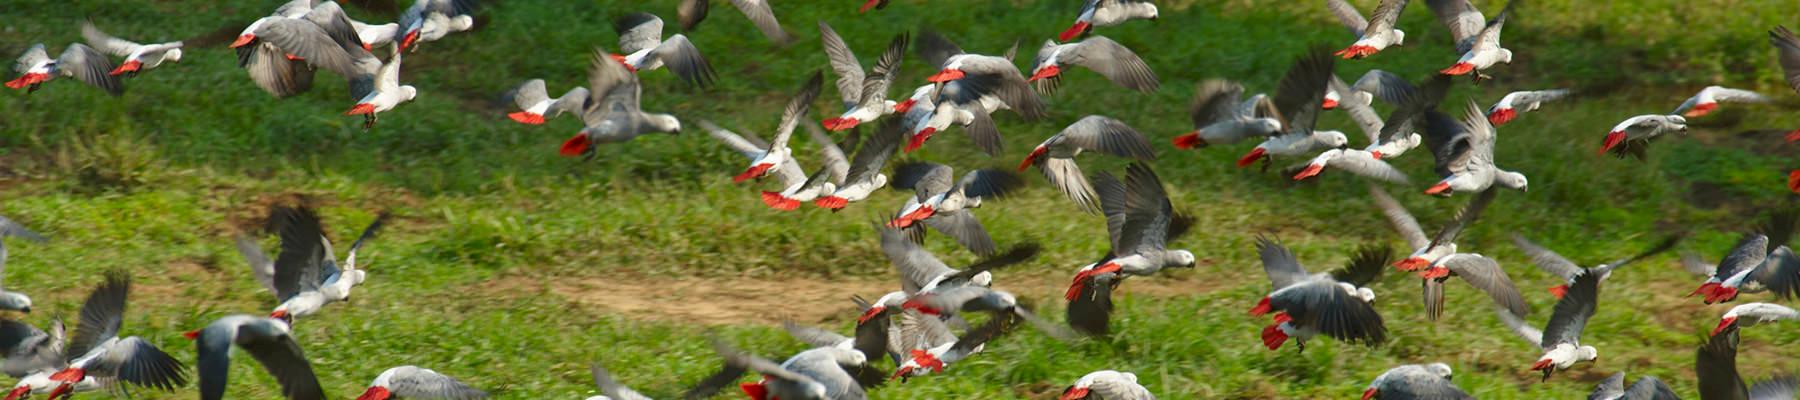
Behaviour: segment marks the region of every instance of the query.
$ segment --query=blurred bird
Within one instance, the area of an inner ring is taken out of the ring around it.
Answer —
[[[1569,369],[1579,362],[1594,362],[1599,356],[1594,346],[1582,345],[1579,339],[1589,321],[1593,316],[1597,307],[1598,285],[1601,275],[1596,273],[1586,273],[1578,276],[1570,286],[1567,294],[1556,303],[1553,314],[1543,330],[1528,326],[1520,316],[1501,307],[1496,307],[1496,315],[1516,334],[1527,341],[1542,348],[1545,353],[1529,368],[1534,371],[1542,371],[1543,380],[1547,381],[1554,371]]]
[[[389,368],[382,372],[356,400],[386,400],[399,398],[414,399],[473,400],[486,398],[487,394],[460,381],[432,370],[409,365]]]
[[[626,67],[608,58],[604,49],[596,48],[588,72],[588,82],[589,92],[585,107],[580,115],[585,127],[565,141],[559,148],[559,155],[570,157],[594,154],[594,143],[617,143],[629,141],[643,134],[656,132],[678,134],[681,129],[681,123],[674,115],[644,112],[641,108],[642,85],[636,75],[628,71]]]
[[[662,37],[663,21],[655,15],[640,12],[627,15],[614,20],[614,28],[620,37],[619,42],[622,54],[610,54],[610,58],[622,64],[631,72],[660,69],[666,66],[681,79],[691,84],[703,87],[709,86],[716,77],[710,65],[695,46],[685,35],[677,34],[666,39]]]
[[[1264,328],[1261,335],[1262,343],[1271,350],[1278,350],[1290,337],[1295,339],[1300,351],[1304,351],[1306,341],[1321,333],[1342,341],[1377,346],[1386,340],[1386,330],[1382,317],[1371,307],[1376,294],[1366,286],[1378,275],[1386,255],[1386,249],[1372,248],[1362,253],[1342,272],[1312,274],[1308,272],[1287,248],[1267,238],[1258,237],[1257,248],[1273,289],[1250,310],[1251,315],[1260,316],[1274,312],[1273,323]]]
[[[1717,109],[1722,102],[1739,103],[1767,103],[1773,100],[1762,94],[1746,90],[1727,88],[1719,86],[1708,86],[1693,96],[1687,99],[1670,114],[1693,118],[1708,115]]]
[[[1018,166],[1019,172],[1036,166],[1050,183],[1061,191],[1081,209],[1091,213],[1100,211],[1099,196],[1074,159],[1084,152],[1090,151],[1140,161],[1153,161],[1156,157],[1146,138],[1139,132],[1123,122],[1109,117],[1090,115],[1079,120],[1039,144]]]
[[[55,60],[49,57],[44,45],[40,43],[32,46],[22,53],[16,61],[13,69],[19,75],[3,84],[9,89],[25,89],[28,94],[37,90],[41,85],[58,77],[70,77],[87,84],[101,89],[114,96],[122,95],[124,88],[118,77],[110,73],[114,68],[110,60],[97,50],[79,43],[72,43]]]
[[[1157,76],[1135,52],[1121,44],[1103,36],[1094,36],[1075,43],[1061,44],[1047,40],[1038,51],[1028,79],[1040,93],[1053,94],[1060,83],[1063,66],[1078,66],[1085,67],[1101,75],[1119,86],[1145,93],[1155,92],[1160,85]]]
[[[280,385],[282,395],[291,400],[323,400],[325,397],[312,368],[299,345],[290,334],[288,324],[281,320],[243,315],[228,315],[217,320],[200,331],[189,332],[187,336],[195,341],[198,354],[199,387],[202,400],[223,400],[230,370],[230,350],[235,345],[258,361]]]
[[[1676,115],[1641,115],[1629,118],[1619,123],[1605,136],[1599,152],[1603,154],[1610,152],[1620,158],[1631,156],[1641,160],[1645,157],[1648,144],[1665,133],[1687,133],[1686,118]]]
[[[1156,398],[1150,391],[1139,383],[1136,375],[1128,372],[1122,372],[1111,370],[1102,370],[1090,373],[1080,378],[1072,385],[1064,389],[1058,400],[1155,400]]]
[[[1409,0],[1382,0],[1372,13],[1372,19],[1366,18],[1345,0],[1326,0],[1327,7],[1338,20],[1360,38],[1352,45],[1333,54],[1346,59],[1358,59],[1370,56],[1391,46],[1404,45],[1405,32],[1394,27]]]
[[[847,130],[889,114],[907,112],[911,105],[898,103],[887,99],[887,92],[896,79],[910,39],[909,34],[896,35],[866,75],[860,62],[840,36],[828,25],[821,20],[819,27],[825,51],[832,69],[838,77],[835,83],[845,108],[841,115],[821,121],[822,126],[832,131]]]
[[[1456,386],[1451,380],[1452,370],[1449,365],[1441,363],[1409,364],[1390,369],[1375,378],[1367,387],[1362,395],[1361,400],[1380,399],[1427,399],[1450,400],[1471,400],[1475,399]]]
[[[567,113],[581,113],[586,109],[590,94],[587,88],[578,86],[569,90],[559,97],[549,98],[544,79],[533,79],[527,81],[510,92],[510,97],[520,111],[507,114],[508,119],[524,124],[537,125],[545,123],[547,119]]]
[[[1087,0],[1077,17],[1076,22],[1058,36],[1059,41],[1068,41],[1077,37],[1088,34],[1094,27],[1115,26],[1134,19],[1146,19],[1155,20],[1158,16],[1158,9],[1154,4],[1146,0]]]
[[[736,8],[766,37],[772,42],[778,45],[785,45],[793,41],[793,37],[782,28],[774,15],[768,0],[731,0],[732,5]],[[683,0],[678,6],[678,18],[684,31],[693,31],[708,16],[711,0]]]
[[[153,69],[165,62],[175,62],[181,59],[183,42],[178,41],[165,43],[141,44],[113,37],[95,27],[91,22],[83,22],[82,27],[82,34],[86,42],[101,52],[115,56],[125,57],[124,61],[117,67],[109,72],[109,75],[124,75],[132,78],[140,71]]]

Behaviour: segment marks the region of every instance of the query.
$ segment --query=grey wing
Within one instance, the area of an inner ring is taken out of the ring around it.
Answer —
[[[39,43],[31,46],[19,56],[16,61],[14,67],[15,72],[21,74],[27,72],[30,68],[39,63],[50,60],[46,48],[43,44]]]
[[[1800,391],[1800,379],[1789,374],[1754,383],[1749,389],[1748,400],[1793,400]]]
[[[1418,90],[1416,86],[1402,77],[1383,70],[1369,70],[1352,85],[1353,90],[1369,93],[1375,98],[1391,104],[1397,104],[1402,103],[1408,94]]]
[[[1457,172],[1467,170],[1472,161],[1473,149],[1471,136],[1464,125],[1446,114],[1435,110],[1428,110],[1425,116],[1424,140],[1426,147],[1430,149],[1435,159],[1435,169],[1438,174],[1446,177]]]
[[[1651,376],[1644,376],[1623,392],[1627,399],[1660,400],[1678,400],[1680,399],[1667,384],[1655,377]],[[1755,398],[1753,394],[1751,398]]]
[[[512,91],[511,97],[516,106],[521,109],[527,109],[541,102],[550,100],[549,99],[545,81],[541,79],[532,79],[527,81]]]
[[[1521,106],[1526,104],[1539,103],[1559,100],[1566,97],[1573,92],[1568,89],[1552,89],[1548,90],[1543,90],[1524,92],[1513,100]]]
[[[1078,164],[1071,158],[1045,157],[1039,167],[1046,179],[1079,207],[1086,212],[1092,213],[1100,210],[1102,203],[1095,189],[1083,175]]]
[[[405,398],[426,398],[452,400],[473,400],[488,397],[485,392],[470,386],[454,378],[430,370],[414,368],[414,373],[398,374],[390,378],[388,387],[395,395]]]
[[[860,146],[852,157],[849,171],[846,182],[863,182],[871,180],[883,169],[888,159],[899,150],[900,143],[906,134],[906,128],[901,119],[889,118],[884,121],[875,134],[870,137],[868,141]]]
[[[0,319],[0,350],[5,356],[4,362],[0,362],[0,370],[11,376],[18,378],[46,369],[61,369],[64,362],[60,344],[52,343],[57,341],[45,332],[28,323],[15,320]]]
[[[1544,338],[1544,332],[1534,327],[1529,326],[1520,316],[1514,314],[1506,308],[1496,304],[1494,308],[1497,317],[1516,335],[1534,346],[1540,346]]]
[[[1379,4],[1370,14],[1370,22],[1367,28],[1363,32],[1374,31],[1383,31],[1393,29],[1397,21],[1409,0],[1382,0]]]
[[[1469,48],[1470,50],[1477,49],[1495,49],[1500,47],[1500,36],[1506,20],[1511,15],[1512,7],[1518,2],[1509,2],[1507,6],[1495,17],[1491,20],[1487,21]]]
[[[299,344],[290,336],[284,334],[268,338],[259,338],[247,341],[239,340],[238,344],[262,365],[266,371],[276,379],[281,386],[284,397],[294,400],[323,400],[325,396],[310,363],[305,357]]]
[[[699,120],[698,125],[707,131],[710,136],[724,144],[731,149],[753,160],[767,152],[767,144],[756,144],[742,136],[718,126],[707,120]]]
[[[1099,202],[1099,210],[1106,220],[1109,242],[1111,246],[1107,257],[1116,257],[1118,252],[1129,249],[1122,245],[1123,238],[1129,217],[1129,211],[1127,204],[1128,191],[1125,184],[1107,172],[1103,171],[1092,176],[1092,189],[1088,189]],[[1089,182],[1085,179],[1083,183]]]
[[[265,91],[278,98],[292,96],[309,90],[314,76],[314,70],[302,61],[288,60],[282,52],[266,45],[245,46],[239,49],[240,59],[252,80]]]
[[[663,43],[662,37],[663,21],[658,17],[652,14],[639,12],[626,15],[615,20],[614,27],[619,36],[619,45],[623,54],[633,54],[645,49],[649,49],[657,47]]]
[[[1229,120],[1242,116],[1239,111],[1240,101],[1244,88],[1238,83],[1224,80],[1212,79],[1198,84],[1196,88],[1196,93],[1189,109],[1189,115],[1196,130],[1209,126],[1217,122]]]
[[[1110,334],[1110,315],[1114,307],[1110,296],[1118,274],[1107,273],[1094,276],[1085,283],[1075,299],[1070,301],[1066,309],[1067,320],[1071,328],[1083,334],[1102,336]]]
[[[1384,161],[1365,155],[1369,153],[1359,153],[1355,156],[1343,155],[1332,159],[1328,162],[1329,166],[1340,169],[1358,176],[1381,181],[1400,184],[1409,184],[1410,178],[1403,172]]]
[[[952,237],[960,244],[975,254],[984,256],[994,254],[998,251],[997,246],[980,222],[970,209],[963,209],[952,212],[940,213],[921,221],[927,226],[939,232]]]
[[[1726,327],[1726,330],[1714,335],[1696,351],[1694,370],[1697,377],[1697,391],[1702,399],[1748,399],[1748,389],[1738,372],[1736,360],[1739,346],[1738,326],[1734,324]]]
[[[1800,94],[1800,38],[1796,38],[1793,32],[1784,26],[1778,26],[1769,32],[1770,42],[1777,49],[1785,80],[1794,91]]]
[[[993,119],[991,114],[977,110],[973,114],[972,121],[965,127],[965,131],[977,147],[991,156],[998,156],[1002,151],[1004,139],[1001,135]]]
[[[1498,192],[1498,185],[1481,192],[1456,214],[1451,222],[1445,225],[1432,239],[1432,246],[1436,246],[1454,242],[1459,237],[1461,232],[1476,221],[1480,215],[1496,196]]]
[[[1017,67],[1009,59],[984,56],[972,56],[964,59],[961,68],[973,75],[957,82],[974,84],[973,93],[994,95],[1020,115],[1029,120],[1035,119],[1045,115],[1044,105],[1041,98]]]
[[[302,18],[319,26],[333,41],[341,46],[360,48],[363,43],[355,28],[340,6],[335,1],[326,1],[318,4]]]
[[[1602,400],[1621,399],[1625,394],[1625,388],[1624,384],[1625,372],[1618,372],[1601,381],[1589,395],[1588,400]]]
[[[590,371],[597,387],[599,387],[602,394],[616,400],[652,400],[648,397],[643,395],[616,381],[607,370],[598,364],[591,364]]]
[[[185,365],[160,349],[139,337],[132,336],[111,344],[103,357],[89,367],[101,374],[140,386],[169,391],[185,386],[188,380]]]
[[[1067,144],[1086,150],[1143,161],[1155,160],[1155,155],[1146,137],[1120,120],[1096,115],[1090,115],[1069,126],[1059,134]]]
[[[1382,141],[1384,122],[1381,116],[1372,108],[1372,104],[1365,104],[1359,101],[1344,101],[1339,103],[1339,108],[1343,109],[1346,113],[1358,126],[1370,140],[1370,144],[1377,144]],[[1331,90],[1346,98],[1352,96],[1353,89],[1333,73],[1329,82]]]
[[[787,148],[793,131],[805,117],[810,109],[812,103],[821,92],[822,84],[822,72],[815,71],[805,85],[788,103],[784,109],[774,139],[771,143],[772,148]]]
[[[1369,185],[1370,193],[1379,209],[1413,250],[1423,249],[1432,243],[1426,236],[1413,216],[1393,198],[1382,189],[1373,185]]]
[[[639,97],[641,93],[641,87],[635,75],[623,66],[606,55],[604,49],[597,48],[591,59],[588,77],[589,96],[587,107],[582,116],[583,121],[589,126],[596,126],[617,108],[621,107],[629,111],[639,110]]]
[[[119,77],[109,74],[115,66],[105,55],[92,48],[80,43],[70,45],[58,58],[56,62],[56,70],[63,75],[72,77],[87,84],[100,88],[112,95],[116,96],[123,93],[124,87]]]
[[[258,244],[246,236],[238,236],[234,242],[241,255],[245,258],[251,269],[254,278],[266,289],[273,293],[277,292],[274,283],[275,270],[274,264]]]
[[[1486,25],[1486,19],[1480,11],[1468,0],[1427,0],[1427,6],[1433,11],[1440,23],[1444,24],[1449,30],[1459,53],[1469,51],[1477,37]]]
[[[1765,262],[1758,266],[1752,277],[1755,281],[1760,283],[1771,292],[1781,299],[1789,299],[1800,296],[1800,258],[1788,247],[1783,245],[1770,252],[1765,258]]]
[[[1557,302],[1551,318],[1546,326],[1541,347],[1548,349],[1560,344],[1579,344],[1579,338],[1589,319],[1595,313],[1597,302],[1599,274],[1583,274],[1575,279],[1565,296]]]
[[[813,347],[833,347],[852,338],[822,329],[810,326],[801,325],[791,320],[785,320],[782,327],[794,338],[801,342]]]
[[[1533,263],[1546,272],[1564,279],[1572,279],[1575,275],[1583,273],[1583,268],[1571,261],[1549,249],[1532,242],[1521,235],[1515,234],[1511,237],[1515,245],[1531,259]]]
[[[1369,22],[1356,8],[1345,0],[1326,0],[1326,7],[1345,27],[1351,30],[1354,35],[1362,35],[1367,27]]]
[[[285,52],[304,59],[306,63],[329,70],[344,77],[356,77],[366,75],[374,71],[366,71],[357,65],[356,58],[345,49],[348,47],[336,41],[325,29],[310,21],[299,19],[271,19],[256,30],[256,36]]]
[[[832,182],[838,185],[842,185],[847,176],[850,163],[845,153],[818,125],[806,124],[809,136],[819,147],[819,152],[822,159],[823,168],[827,171]]]
[[[821,40],[831,68],[837,76],[835,83],[841,98],[847,109],[860,103],[863,97],[863,86],[865,79],[865,74],[862,66],[856,56],[838,34],[825,21],[820,21]]]
[[[717,339],[712,339],[713,345],[715,350],[725,361],[727,365],[741,368],[778,379],[800,382],[812,382],[811,378],[784,369],[780,365],[769,360],[747,354]]]
[[[111,270],[106,273],[105,281],[91,292],[82,305],[79,316],[80,322],[73,334],[65,353],[66,357],[81,357],[110,339],[116,338],[121,327],[131,284],[129,275],[120,270]]]
[[[1752,233],[1744,236],[1722,260],[1715,271],[1714,278],[1722,281],[1748,268],[1755,268],[1763,263],[1768,253],[1767,246],[1769,242],[1768,237],[1761,234]]]
[[[1174,214],[1173,207],[1159,178],[1147,164],[1139,162],[1128,166],[1125,184],[1126,194],[1124,199],[1125,223],[1120,228],[1120,238],[1116,244],[1121,247],[1114,249],[1116,256],[1125,256],[1119,251],[1130,251],[1142,254],[1152,253],[1164,249]]]
[[[949,192],[954,189],[955,185],[952,168],[941,164],[926,162],[912,161],[896,166],[890,184],[893,188],[900,189],[915,190],[917,200],[923,201],[932,196]]]
[[[679,4],[677,9],[679,22],[684,31],[692,31],[701,22],[707,17],[709,13],[711,0],[682,0]]]
[[[23,238],[32,242],[41,243],[45,242],[47,239],[39,233],[35,232],[16,222],[3,216],[0,216],[0,237],[14,237]]]
[[[942,68],[949,57],[966,53],[958,45],[934,31],[927,30],[921,33],[917,50],[920,56],[933,68]]]
[[[908,293],[915,293],[926,284],[937,277],[955,273],[956,271],[950,268],[925,249],[906,237],[901,231],[883,226],[877,225],[876,229],[880,232],[881,248],[900,275],[903,288]]]
[[[124,57],[144,46],[143,45],[114,37],[99,29],[90,21],[82,22],[81,30],[83,38],[88,44],[104,53],[115,56]]]
[[[1284,123],[1284,129],[1287,134],[1307,134],[1311,131],[1321,110],[1323,100],[1330,78],[1333,73],[1334,61],[1330,51],[1320,47],[1315,47],[1302,56],[1284,75],[1279,82],[1274,104],[1281,115],[1287,119]]]
[[[321,230],[317,216],[309,208],[299,208],[279,207],[271,211],[269,219],[272,226],[281,238],[281,250],[274,263],[275,276],[274,284],[278,301],[284,301],[305,290],[316,287],[322,275],[322,265],[320,256],[323,252]]]
[[[1257,237],[1257,248],[1265,271],[1274,288],[1278,290],[1294,285],[1307,279],[1310,275],[1286,247],[1265,237]]]
[[[1530,308],[1510,278],[1496,261],[1486,257],[1470,254],[1459,254],[1444,263],[1457,277],[1486,293],[1496,304],[1521,317],[1529,315]]]
[[[910,41],[910,36],[906,33],[902,33],[891,40],[888,48],[879,57],[871,68],[870,72],[861,83],[860,95],[860,103],[865,106],[875,106],[882,105],[892,84],[898,76],[900,66],[904,58],[906,49]]]
[[[1005,196],[1024,185],[1024,180],[1019,175],[1003,169],[989,168],[968,172],[956,184],[964,196],[972,198],[996,198]]]
[[[770,40],[778,44],[784,44],[792,40],[791,36],[781,27],[767,0],[731,0],[732,4],[737,8]]]
[[[672,71],[686,82],[701,86],[709,86],[716,78],[716,74],[710,65],[697,48],[685,35],[678,34],[671,37],[653,50],[651,55],[661,60]]]
[[[1101,36],[1094,36],[1080,42],[1069,51],[1064,62],[1089,68],[1121,86],[1142,92],[1154,92],[1160,85],[1157,76],[1141,58],[1130,49],[1111,39]]]
[[[1691,253],[1684,252],[1680,257],[1681,264],[1684,270],[1693,274],[1697,275],[1710,277],[1715,275],[1717,269],[1717,265],[1707,263],[1699,255]]]
[[[1350,295],[1334,282],[1326,280],[1309,280],[1278,291],[1270,296],[1270,305],[1276,309],[1287,312],[1299,326],[1312,328],[1323,334],[1345,342],[1375,345],[1385,341],[1386,329],[1381,317],[1368,302]]]
[[[590,97],[590,93],[588,89],[584,87],[574,87],[556,99],[551,105],[547,112],[554,112],[554,115],[560,115],[563,113],[581,113],[587,106],[587,102]]]

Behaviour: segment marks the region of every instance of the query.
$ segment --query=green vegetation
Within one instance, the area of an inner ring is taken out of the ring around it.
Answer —
[[[743,162],[693,125],[700,118],[763,133],[772,130],[784,101],[812,70],[827,68],[813,24],[829,20],[861,56],[869,58],[895,33],[931,25],[972,51],[998,54],[1018,38],[1023,59],[1072,21],[1075,1],[896,1],[885,10],[858,16],[855,2],[776,1],[775,11],[800,42],[775,49],[723,2],[691,38],[711,58],[722,79],[712,91],[691,90],[665,71],[644,73],[646,109],[680,115],[688,131],[602,147],[592,162],[557,157],[555,149],[580,123],[567,117],[536,128],[508,122],[499,94],[528,78],[545,78],[555,94],[581,83],[592,47],[617,48],[610,18],[633,11],[654,11],[673,23],[674,1],[501,1],[483,10],[485,25],[409,53],[401,79],[421,92],[365,132],[336,76],[322,72],[311,93],[279,101],[255,88],[222,43],[190,46],[184,59],[132,78],[122,98],[60,80],[31,95],[0,94],[0,212],[54,238],[48,245],[10,243],[6,285],[36,298],[35,324],[73,313],[105,268],[129,268],[139,279],[124,333],[145,336],[191,363],[192,347],[178,335],[227,313],[265,313],[275,302],[255,284],[229,238],[253,228],[268,204],[302,195],[320,203],[331,236],[345,242],[384,208],[400,217],[366,251],[371,276],[354,298],[298,323],[296,331],[330,393],[349,398],[387,367],[414,363],[456,376],[505,398],[576,398],[593,393],[585,365],[597,360],[642,392],[668,397],[718,367],[704,337],[718,334],[755,353],[777,358],[802,349],[776,325],[784,316],[845,329],[854,311],[845,296],[878,296],[893,278],[868,224],[904,200],[887,191],[842,213],[767,211],[750,188],[728,182]],[[1071,71],[1044,121],[998,118],[1009,148],[1001,159],[973,153],[960,133],[945,135],[911,156],[965,168],[1015,165],[1026,149],[1086,114],[1104,114],[1128,121],[1159,144],[1158,168],[1179,208],[1200,217],[1195,234],[1174,244],[1200,254],[1200,268],[1124,284],[1114,339],[1064,344],[1025,330],[938,375],[876,390],[875,398],[1045,398],[1092,369],[1132,370],[1162,398],[1349,398],[1383,370],[1402,363],[1444,361],[1456,368],[1455,382],[1482,399],[1575,398],[1614,371],[1661,377],[1686,397],[1694,395],[1693,350],[1728,305],[1706,306],[1684,294],[1698,284],[1667,255],[1631,268],[1603,285],[1601,307],[1583,340],[1601,350],[1601,359],[1540,384],[1526,368],[1541,352],[1509,335],[1472,287],[1452,283],[1446,320],[1425,323],[1415,280],[1392,273],[1376,287],[1393,339],[1374,350],[1319,339],[1305,352],[1264,350],[1256,336],[1265,320],[1244,313],[1268,289],[1250,242],[1265,233],[1285,241],[1314,270],[1340,265],[1358,243],[1400,243],[1354,179],[1329,173],[1319,183],[1296,185],[1281,176],[1231,166],[1244,145],[1178,152],[1166,140],[1189,129],[1185,109],[1195,81],[1234,78],[1254,91],[1271,91],[1282,70],[1309,45],[1344,46],[1354,40],[1316,2],[1174,0],[1159,21],[1096,29],[1142,53],[1165,84],[1151,96],[1119,89],[1088,71]],[[1584,96],[1522,117],[1501,130],[1498,162],[1531,176],[1529,193],[1504,192],[1463,246],[1500,259],[1534,306],[1533,324],[1547,320],[1557,279],[1535,270],[1505,238],[1518,231],[1577,260],[1593,263],[1637,250],[1671,229],[1695,233],[1681,248],[1716,259],[1740,232],[1791,197],[1781,185],[1794,151],[1774,133],[1800,127],[1787,106],[1735,106],[1695,122],[1693,133],[1657,143],[1646,163],[1594,156],[1602,134],[1626,116],[1665,112],[1706,84],[1746,87],[1790,100],[1763,32],[1794,13],[1784,2],[1534,0],[1507,26],[1505,41],[1520,57],[1481,87],[1459,86],[1445,107],[1459,110],[1467,97],[1485,106],[1511,90],[1569,86]],[[0,50],[9,56],[38,41],[59,52],[86,16],[115,35],[148,42],[236,31],[276,6],[276,1],[11,0],[0,12]],[[1044,314],[1061,318],[1061,279],[1106,249],[1101,218],[1081,213],[1035,176],[1032,188],[978,211],[999,243],[1041,241],[1046,251],[1033,262],[999,273],[996,286],[1035,299]],[[1408,44],[1337,68],[1349,80],[1374,67],[1420,77],[1455,61],[1446,33],[1420,2],[1404,14]],[[1800,330],[1778,325],[1747,330],[1740,366],[1748,378],[1800,370]],[[1417,195],[1424,186],[1389,188],[1430,228],[1464,202]],[[233,366],[233,398],[275,398],[274,381],[248,361]],[[1430,180],[1430,157],[1422,150],[1394,161],[1420,181]],[[619,300],[696,285],[714,287],[714,294]],[[937,237],[929,245],[954,265],[974,258]],[[911,88],[932,69],[913,58],[897,86]],[[386,21],[394,14],[347,7],[358,20]],[[1119,167],[1115,160],[1087,159],[1090,172]],[[1356,132],[1339,112],[1321,125]],[[781,281],[814,298],[783,298]],[[140,399],[192,396],[139,392]],[[832,92],[817,106],[836,112]],[[737,312],[685,313],[705,306]]]

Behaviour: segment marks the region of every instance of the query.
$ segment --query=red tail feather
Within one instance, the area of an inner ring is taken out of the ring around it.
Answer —
[[[572,157],[581,155],[586,153],[590,146],[591,142],[586,133],[579,133],[564,142],[559,150],[559,154],[566,157]]]
[[[1272,310],[1271,299],[1268,297],[1264,297],[1259,302],[1259,303],[1250,310],[1251,315],[1258,316],[1266,315],[1268,313]]]
[[[121,75],[128,72],[135,72],[140,70],[142,63],[137,60],[130,60],[123,63],[109,73],[109,74],[114,76]]]
[[[1715,102],[1709,103],[1698,104],[1684,113],[1684,116],[1690,118],[1703,116],[1709,114],[1718,108],[1719,104]]]
[[[1460,62],[1452,66],[1439,71],[1441,74],[1448,75],[1464,75],[1474,71],[1475,67],[1473,64],[1465,62]]]
[[[1516,110],[1512,108],[1501,108],[1488,115],[1488,119],[1493,126],[1501,126],[1511,121],[1516,118],[1517,114]]]
[[[532,125],[539,125],[545,123],[545,119],[543,115],[526,111],[521,111],[507,114],[508,117],[513,120],[520,123]]]
[[[375,112],[375,107],[373,104],[365,103],[360,103],[355,105],[346,112],[345,115],[356,115],[371,114]]]
[[[1207,142],[1201,137],[1198,131],[1194,131],[1175,137],[1172,142],[1174,146],[1180,149],[1192,149],[1198,147],[1203,147],[1207,146]]]
[[[1018,171],[1024,172],[1035,163],[1037,159],[1041,157],[1047,153],[1048,147],[1040,146],[1033,150],[1020,164],[1018,167]]]
[[[1274,324],[1266,326],[1261,335],[1263,343],[1269,350],[1277,350],[1287,341],[1289,337],[1286,333],[1281,331],[1278,324]]]
[[[814,204],[819,207],[834,210],[841,209],[847,206],[848,202],[846,198],[834,196],[827,196],[815,200]]]
[[[1083,21],[1079,21],[1058,35],[1059,41],[1068,41],[1086,32],[1091,26],[1090,22]]]
[[[1266,150],[1261,147],[1257,147],[1236,161],[1236,165],[1239,167],[1246,167],[1254,163],[1266,154]]]

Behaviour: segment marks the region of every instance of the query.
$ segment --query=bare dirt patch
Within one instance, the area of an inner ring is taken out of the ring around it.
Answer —
[[[868,278],[826,279],[814,276],[777,277],[675,278],[616,273],[605,277],[558,277],[554,280],[525,277],[507,277],[483,285],[486,289],[517,293],[520,289],[537,288],[584,307],[637,319],[716,325],[754,324],[773,324],[784,319],[821,322],[853,318],[857,311],[849,299],[851,295],[859,295],[871,300],[899,288],[896,280]],[[997,277],[996,287],[1020,295],[1029,303],[1059,302],[1068,277],[1047,275]],[[1123,285],[1118,295],[1162,298],[1198,294],[1208,290],[1202,280],[1151,278],[1134,278]]]

